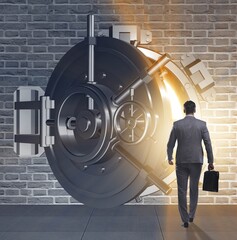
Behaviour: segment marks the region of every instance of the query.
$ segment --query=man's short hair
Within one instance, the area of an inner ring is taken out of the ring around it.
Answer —
[[[184,104],[184,109],[186,114],[191,114],[195,113],[196,109],[196,106],[194,102],[190,100],[191,101],[186,101]]]

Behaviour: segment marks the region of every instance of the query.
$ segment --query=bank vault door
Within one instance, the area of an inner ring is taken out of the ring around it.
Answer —
[[[94,15],[88,15],[88,35],[85,40],[77,44],[63,56],[50,77],[45,93],[39,88],[29,88],[20,87],[15,93],[15,151],[20,155],[40,155],[44,150],[54,174],[65,190],[77,200],[90,206],[105,208],[119,205],[127,202],[135,198],[149,186],[154,184],[162,191],[167,194],[172,190],[164,180],[170,173],[166,161],[166,144],[172,124],[172,108],[167,91],[167,84],[173,84],[179,93],[180,99],[184,100],[188,98],[187,92],[175,75],[167,66],[173,64],[168,55],[157,55],[153,59],[146,56],[146,49],[139,49],[123,41],[109,37],[94,37]],[[165,84],[164,73],[170,79]]]

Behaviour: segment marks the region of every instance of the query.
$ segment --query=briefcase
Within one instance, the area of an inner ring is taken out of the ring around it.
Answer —
[[[207,171],[205,172],[204,173],[203,186],[203,190],[205,191],[218,192],[219,180],[219,172],[217,171]]]

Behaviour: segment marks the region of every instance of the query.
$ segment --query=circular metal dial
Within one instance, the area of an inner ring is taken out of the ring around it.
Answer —
[[[148,111],[146,111],[142,105],[136,102],[130,101],[128,101],[121,105],[117,110],[115,114],[115,127],[117,134],[121,141],[128,144],[136,144],[142,141],[146,135],[147,133],[149,119],[149,115]]]
[[[92,164],[98,162],[107,152],[112,132],[111,116],[108,107],[113,112],[113,105],[109,106],[109,103],[105,96],[105,92],[107,91],[108,99],[111,94],[109,90],[101,86],[96,86],[89,84],[85,84],[68,90],[59,104],[60,108],[56,109],[57,124],[58,134],[63,145],[62,149],[65,155],[70,159],[76,163],[83,163]],[[92,98],[96,104],[95,103],[94,110],[88,109],[88,97]]]

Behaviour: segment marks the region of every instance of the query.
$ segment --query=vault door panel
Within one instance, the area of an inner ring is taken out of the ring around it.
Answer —
[[[147,164],[150,149],[154,140],[149,134],[153,134],[152,126],[159,125],[165,121],[163,114],[167,111],[158,86],[164,83],[151,82],[147,84],[143,84],[137,88],[118,105],[113,103],[113,98],[136,80],[142,77],[144,73],[152,64],[142,53],[132,46],[116,39],[102,37],[96,39],[95,54],[95,84],[87,84],[88,60],[88,55],[85,49],[86,43],[82,42],[71,49],[61,60],[50,78],[46,93],[50,98],[55,100],[54,118],[56,123],[54,131],[55,137],[55,144],[49,148],[45,148],[47,157],[55,175],[64,188],[76,199],[90,205],[100,207],[108,207],[127,202],[139,194],[146,186],[150,184],[147,180],[147,173],[133,165],[113,149],[114,144],[119,144],[136,159],[142,164]],[[88,98],[92,98],[94,102],[94,110],[88,110]],[[155,116],[159,116],[159,124],[154,122]],[[92,127],[96,134],[88,135]],[[148,130],[147,124],[148,120],[150,125]],[[156,128],[161,132],[162,127]],[[98,129],[94,130],[96,123]],[[154,106],[158,107],[155,111]],[[149,111],[149,117],[146,116]]]

